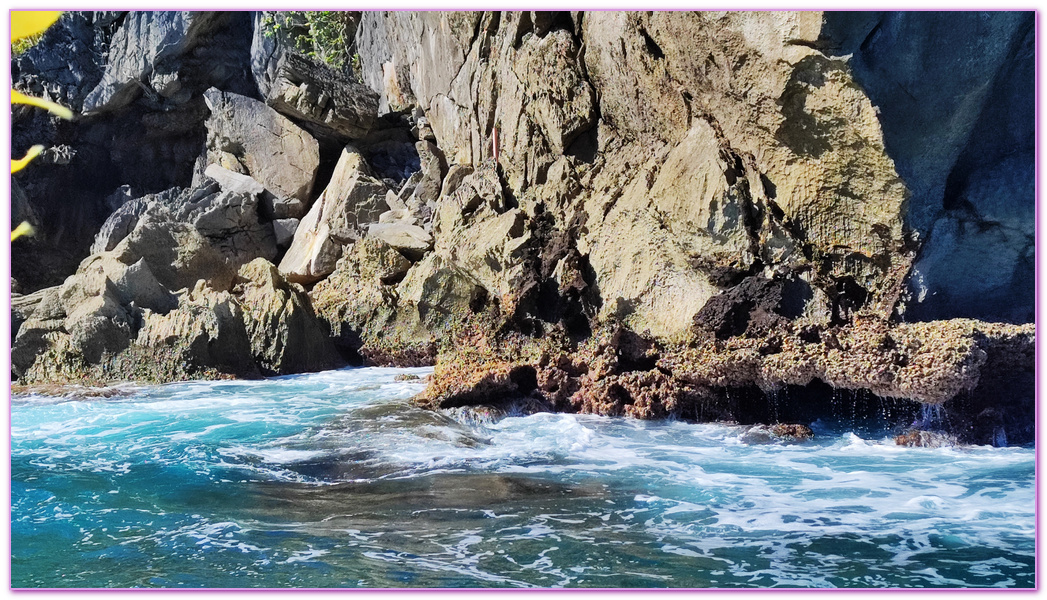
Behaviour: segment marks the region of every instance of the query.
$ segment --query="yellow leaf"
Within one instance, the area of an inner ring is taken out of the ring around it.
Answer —
[[[56,103],[22,94],[16,90],[12,90],[12,104],[24,104],[31,105],[43,108],[56,115],[64,119],[71,120],[73,117],[73,112],[69,109]]]
[[[43,32],[51,26],[61,15],[63,11],[11,11],[11,26],[12,42],[38,34]]]
[[[24,168],[27,164],[44,151],[44,146],[40,145],[35,145],[27,152],[26,156],[21,159],[11,161],[11,172],[14,173],[19,171]]]
[[[11,233],[11,242],[18,238],[24,235],[27,236],[31,236],[35,234],[35,229],[27,222],[23,222],[16,227]]]

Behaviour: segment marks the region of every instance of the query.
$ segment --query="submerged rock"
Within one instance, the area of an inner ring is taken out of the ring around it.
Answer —
[[[951,447],[957,446],[960,443],[956,436],[940,432],[917,430],[909,430],[894,437],[895,443],[900,446],[932,448]]]
[[[778,443],[791,444],[804,442],[813,438],[814,434],[810,427],[802,424],[785,424],[779,423],[772,425],[759,425],[751,427],[740,436],[739,440],[746,444],[761,444]]]

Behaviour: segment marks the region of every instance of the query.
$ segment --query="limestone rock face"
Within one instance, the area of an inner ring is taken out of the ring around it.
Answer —
[[[207,121],[208,138],[205,164],[216,164],[229,170],[251,176],[273,194],[308,202],[319,163],[318,144],[314,138],[291,121],[263,103],[241,95],[212,88],[203,94],[212,115]],[[296,217],[301,215],[281,215],[285,217]]]
[[[1033,90],[1035,79],[1034,13],[1017,11],[986,14],[927,12],[826,13],[822,36],[835,54],[852,56],[849,62],[859,83],[879,110],[886,149],[912,193],[907,223],[919,233],[923,244],[911,281],[905,319],[922,320],[962,317],[1028,322],[1034,319],[1032,232],[1035,219],[1035,106]]]
[[[119,109],[132,101],[141,91],[140,86],[147,83],[161,96],[170,97],[183,91],[178,72],[182,57],[200,43],[201,39],[216,29],[229,14],[220,12],[162,11],[130,11],[124,18],[123,23],[113,36],[110,44],[109,59],[102,79],[84,101],[85,112]]]
[[[485,197],[504,199],[498,215],[518,204],[524,213],[514,228],[528,230],[550,220],[553,233],[571,231],[567,243],[593,273],[600,321],[617,319],[661,337],[686,335],[693,318],[709,299],[759,268],[767,278],[803,278],[812,291],[802,312],[829,321],[830,307],[842,297],[886,317],[894,308],[912,259],[903,224],[909,194],[885,149],[877,112],[855,81],[846,60],[828,57],[816,49],[823,18],[816,13],[753,13],[597,12],[575,19],[564,13],[516,12],[473,15],[471,21],[452,13],[366,14],[358,34],[364,81],[383,96],[383,107],[409,103],[421,108],[448,163],[477,167],[496,158],[499,176],[489,180],[493,190],[482,193],[463,192],[458,174],[436,202],[433,227],[436,251],[457,264],[500,299],[537,277],[532,259],[543,240],[522,244],[499,261],[479,251],[485,218],[453,215],[478,210]],[[424,47],[421,41],[439,28],[447,39]]]
[[[253,356],[263,373],[287,374],[328,369],[342,365],[330,340],[314,314],[304,290],[286,281],[272,264],[263,258],[258,258],[240,268],[238,291]]]
[[[312,283],[333,272],[342,252],[342,246],[363,237],[367,224],[377,222],[380,214],[388,209],[384,199],[388,190],[384,183],[371,176],[362,156],[351,147],[347,147],[341,154],[330,182],[295,231],[294,238],[278,269],[291,282]]]
[[[252,349],[241,306],[230,293],[213,291],[201,284],[197,286],[182,299],[178,308],[165,315],[147,312],[143,319],[144,323],[138,334],[135,342],[138,347],[163,353],[165,349],[172,349],[177,356],[199,370],[211,368],[220,372],[244,377],[257,376],[258,371],[252,356]]]

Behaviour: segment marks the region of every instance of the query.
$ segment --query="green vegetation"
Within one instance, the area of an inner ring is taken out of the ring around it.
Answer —
[[[11,49],[12,53],[12,56],[16,56],[24,52],[33,46],[43,37],[43,33],[39,33],[29,37],[13,40]]]
[[[266,13],[262,23],[266,36],[279,38],[303,54],[323,62],[335,69],[357,73],[359,69],[359,56],[356,52],[355,43],[355,32],[360,19],[360,12],[348,11],[279,11]]]

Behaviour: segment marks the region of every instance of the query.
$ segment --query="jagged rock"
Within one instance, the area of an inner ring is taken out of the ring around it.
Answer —
[[[440,193],[440,197],[449,196],[454,193],[468,175],[472,175],[474,168],[468,165],[461,165],[457,164],[449,167],[445,178],[444,178]]]
[[[237,289],[254,358],[264,373],[287,374],[323,370],[341,366],[334,348],[314,314],[304,290],[286,281],[272,264],[259,257],[239,269],[240,284]]]
[[[169,210],[176,202],[183,190],[179,188],[174,188],[155,194],[151,194],[125,202],[108,217],[97,234],[90,250],[91,255],[112,250],[129,234],[133,231],[142,217],[149,212],[159,216],[169,214]]]
[[[250,53],[250,67],[253,78],[262,97],[268,96],[271,90],[276,77],[277,67],[283,54],[287,50],[283,45],[279,36],[273,35],[266,25],[266,20],[272,20],[276,11],[252,11],[252,31]]]
[[[436,252],[464,273],[468,273],[494,297],[498,298],[504,314],[513,315],[519,303],[535,284],[533,272],[529,268],[527,260],[533,248],[533,238],[527,224],[527,215],[519,209],[512,209],[500,214],[485,206],[484,212],[476,214],[466,227],[455,230],[442,240],[438,238]]]
[[[337,344],[348,354],[358,353],[364,343],[371,341],[379,332],[386,333],[396,302],[395,285],[403,279],[412,265],[398,252],[380,239],[366,238],[347,248],[331,275],[316,285],[310,296],[318,317],[326,323]],[[361,334],[367,335],[371,340],[361,340]]]
[[[358,139],[366,135],[373,125],[378,112],[378,96],[368,88],[323,65],[293,52],[284,52],[277,62],[271,86],[265,95],[266,103],[282,114],[300,122],[317,136],[338,139],[344,143],[351,139]]]
[[[83,108],[86,113],[115,110],[127,105],[136,98],[146,84],[160,96],[171,98],[183,90],[178,74],[182,57],[193,50],[205,38],[222,24],[228,13],[217,12],[165,11],[130,11],[124,18],[120,27],[113,36],[109,48],[105,72],[101,80],[84,101]]]
[[[376,238],[385,242],[405,256],[413,260],[420,260],[432,247],[432,236],[419,226],[400,221],[372,224],[368,230],[368,237]]]
[[[234,268],[260,257],[269,260],[274,260],[278,252],[272,224],[262,220],[260,206],[265,190],[259,183],[247,176],[231,172],[215,165],[209,165],[207,172],[219,178],[216,186],[208,186],[206,181],[183,198],[175,213],[178,220],[190,223],[210,242],[212,246],[226,257]]]
[[[482,287],[457,271],[454,266],[432,252],[413,266],[401,253],[379,239],[367,238],[354,244],[339,262],[337,270],[313,289],[311,296],[318,316],[327,323],[339,346],[346,354],[360,357],[370,364],[385,365],[418,366],[433,364],[437,345],[470,316],[486,307],[487,293]]]
[[[309,200],[319,161],[318,145],[315,139],[289,120],[261,102],[240,95],[211,88],[203,95],[212,114],[206,123],[208,132],[207,151],[203,166],[216,164],[224,168],[251,176],[276,196],[292,198],[305,202]],[[287,214],[278,217],[297,217],[301,215]]]
[[[15,87],[34,96],[43,96],[70,108],[78,113],[83,111],[85,98],[101,81],[105,68],[101,50],[109,44],[118,24],[124,16],[125,11],[88,12],[68,11],[45,32],[38,43],[13,59],[12,71]]]
[[[279,270],[290,281],[298,283],[311,283],[319,280],[334,271],[337,262],[342,253],[342,246],[363,237],[366,225],[378,221],[379,215],[387,209],[384,198],[388,190],[384,184],[370,176],[362,156],[351,147],[346,147],[341,154],[330,182],[296,230],[293,242],[279,265]]]
[[[63,285],[44,294],[32,316],[23,323],[12,349],[12,372],[16,377],[43,381],[75,364],[91,364],[100,362],[105,356],[117,353],[127,348],[131,341],[131,318],[120,300],[120,293],[101,267],[91,264],[67,280]]]
[[[195,370],[214,369],[221,373],[243,377],[258,377],[258,370],[253,359],[251,342],[247,332],[242,307],[229,292],[216,291],[206,287],[202,281],[182,298],[178,308],[164,315],[146,311],[143,317],[143,324],[135,341],[136,346],[162,354],[172,353]]]

